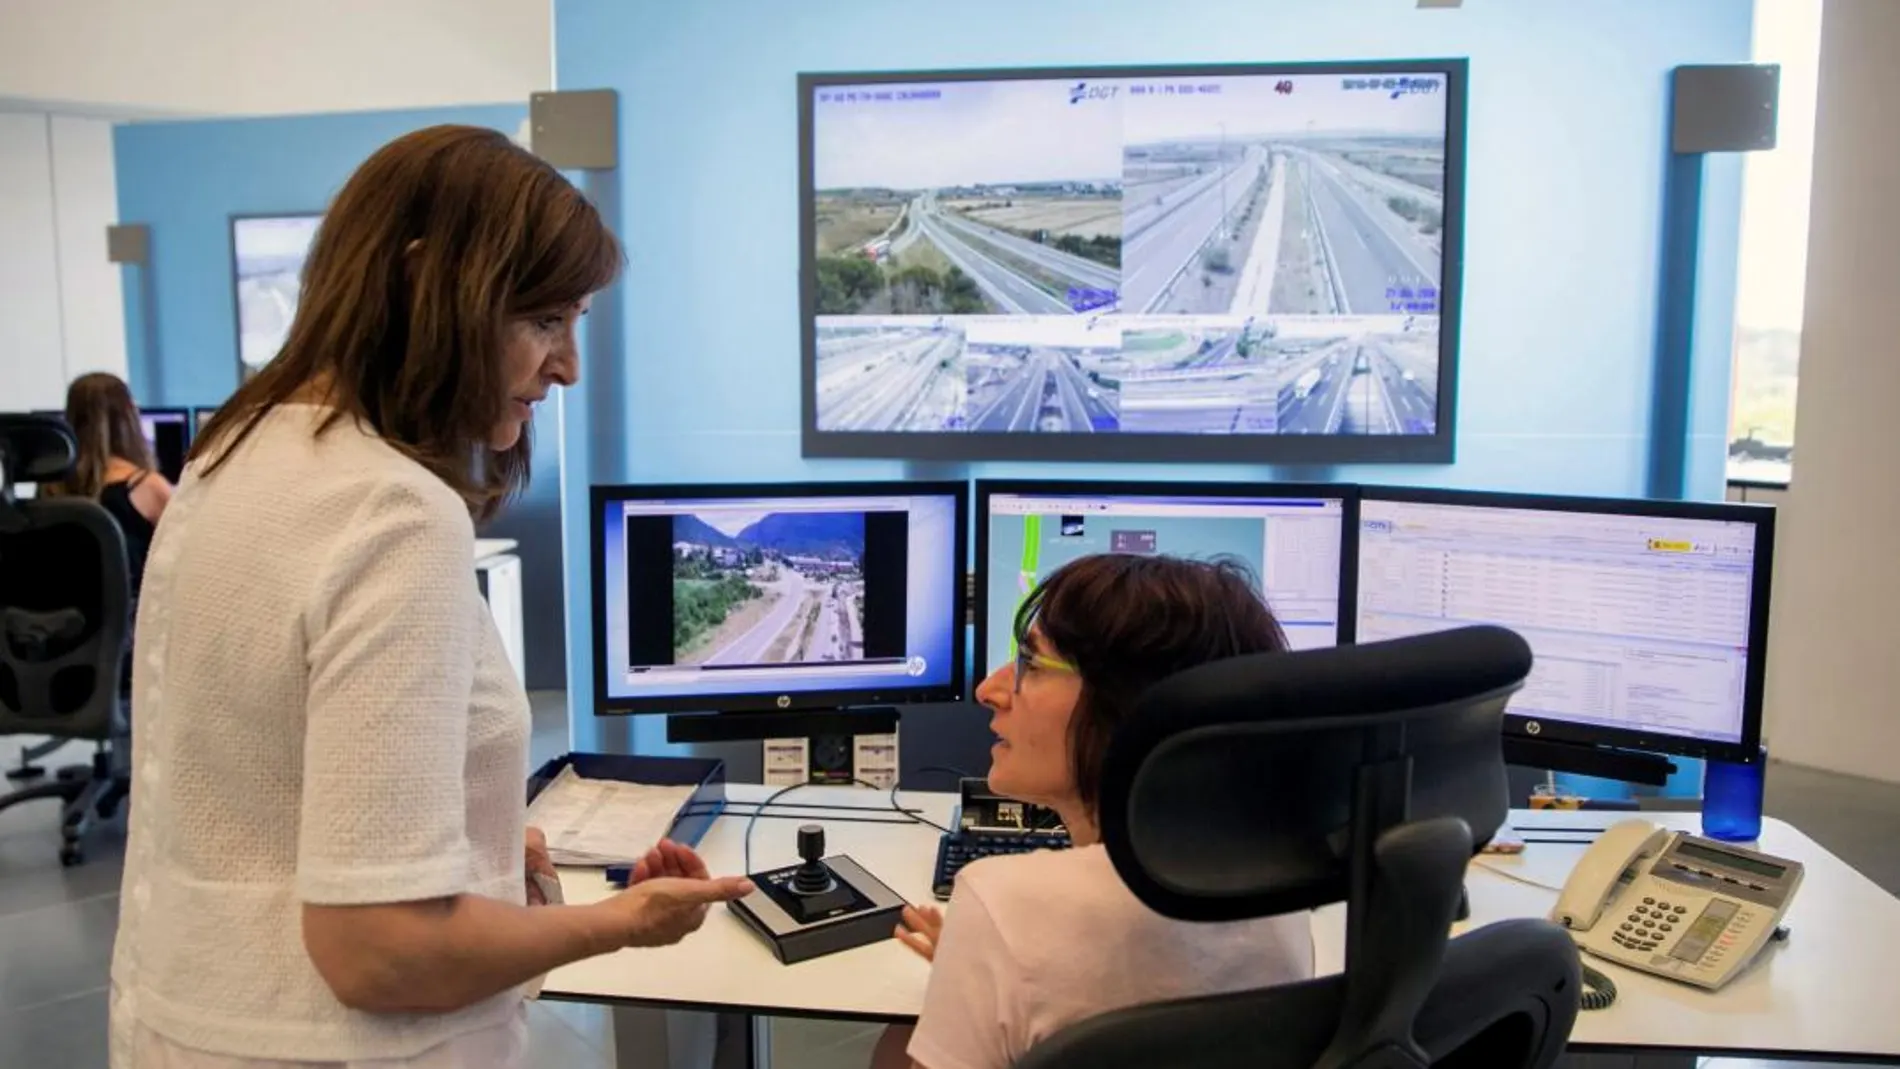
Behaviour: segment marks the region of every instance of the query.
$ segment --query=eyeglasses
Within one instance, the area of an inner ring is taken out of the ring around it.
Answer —
[[[1013,691],[1019,694],[1023,679],[1029,668],[1033,667],[1052,671],[1072,674],[1078,671],[1076,666],[1053,656],[1032,651],[1025,645],[1018,644],[1014,665]]]

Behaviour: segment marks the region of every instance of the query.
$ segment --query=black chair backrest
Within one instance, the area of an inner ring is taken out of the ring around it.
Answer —
[[[47,417],[0,416],[0,657],[0,734],[30,734],[107,740],[122,723],[121,676],[129,626],[130,593],[124,536],[115,520],[96,502],[70,498],[16,500],[11,489],[15,481],[59,479],[72,466],[71,432]]]
[[[1310,1069],[1324,1065],[1347,1002],[1347,977],[1336,974],[1297,984],[1137,1006],[1084,1020],[1039,1043],[1015,1064],[1016,1069]],[[1575,1019],[1581,981],[1576,950],[1569,936],[1548,922],[1527,919],[1498,922],[1449,942],[1436,983],[1412,1026],[1425,1063],[1439,1069],[1547,1069],[1561,1056]]]
[[[1222,921],[1284,914],[1347,901],[1346,970],[1302,984],[1118,1010],[1067,1029],[1028,1052],[1019,1069],[1116,1069],[1152,1066],[1269,1069],[1379,1069],[1431,1065],[1508,1069],[1549,1066],[1560,1054],[1577,1011],[1581,981],[1577,951],[1567,934],[1541,919],[1500,924],[1448,941],[1470,855],[1494,834],[1509,812],[1500,734],[1504,705],[1530,673],[1531,651],[1520,636],[1500,628],[1478,627],[1361,646],[1237,658],[1181,673],[1151,688],[1108,748],[1100,813],[1104,843],[1120,877],[1142,901],[1161,915],[1192,921]]]
[[[1102,836],[1117,870],[1139,899],[1165,917],[1209,921],[1271,916],[1348,899],[1353,815],[1360,805],[1365,769],[1409,762],[1409,781],[1395,791],[1358,847],[1368,853],[1378,832],[1404,821],[1451,815],[1465,821],[1477,846],[1489,841],[1508,813],[1508,786],[1501,754],[1501,712],[1528,674],[1532,655],[1521,637],[1503,628],[1473,627],[1386,642],[1291,653],[1257,654],[1209,664],[1171,676],[1146,692],[1106,755],[1101,804]]]

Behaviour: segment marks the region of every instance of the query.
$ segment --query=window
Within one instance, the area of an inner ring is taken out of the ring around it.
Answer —
[[[1731,481],[1787,484],[1792,471],[1797,370],[1803,312],[1816,93],[1823,0],[1755,0],[1753,61],[1781,65],[1776,149],[1744,157],[1744,192],[1731,390],[1728,476]]]

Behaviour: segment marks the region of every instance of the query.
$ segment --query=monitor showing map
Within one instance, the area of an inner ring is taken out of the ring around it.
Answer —
[[[1350,638],[1341,632],[1342,562],[1349,500],[1343,488],[1251,484],[1115,483],[979,480],[977,484],[977,679],[1013,656],[1013,624],[1019,606],[1038,583],[1070,560],[1098,553],[1160,554],[1198,559],[1228,559],[1246,566],[1295,649],[1325,648]]]

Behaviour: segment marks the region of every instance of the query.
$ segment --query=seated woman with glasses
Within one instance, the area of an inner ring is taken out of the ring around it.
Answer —
[[[1013,627],[1017,656],[980,683],[975,697],[991,710],[995,742],[988,782],[997,794],[1051,808],[1063,819],[1074,847],[980,860],[960,870],[946,917],[929,907],[908,908],[898,937],[934,964],[918,1025],[887,1029],[873,1058],[874,1069],[1002,1069],[1065,1025],[1130,1005],[1300,981],[1314,975],[1313,945],[1306,913],[1227,923],[1194,923],[1165,919],[1141,904],[1119,879],[1098,836],[1098,803],[1103,763],[1110,739],[1147,687],[1179,671],[1224,658],[1287,649],[1284,634],[1244,568],[1231,563],[1116,554],[1080,558],[1049,576],[1020,607]]]

